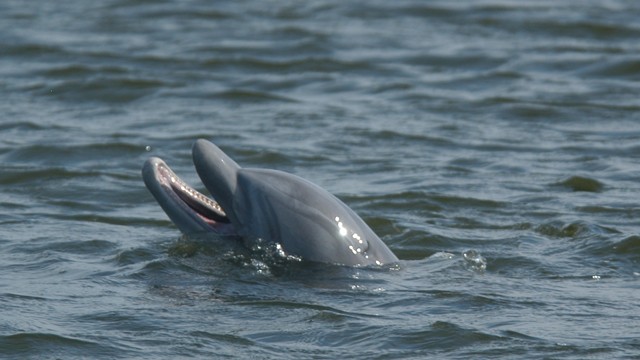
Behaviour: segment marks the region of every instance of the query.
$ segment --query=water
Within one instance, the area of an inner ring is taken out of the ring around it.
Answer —
[[[0,5],[0,236],[0,353],[4,359],[137,358],[157,359],[196,358],[512,358],[634,358],[640,354],[640,99],[639,3],[631,1],[470,1],[444,2],[396,1],[241,2],[177,1],[4,1]],[[243,250],[221,238],[182,238],[144,187],[139,170],[148,156],[161,156],[180,175],[201,189],[190,159],[190,146],[200,136],[214,141],[242,165],[280,169],[306,177],[342,198],[370,224],[402,261],[392,269],[352,269],[279,259],[268,252]]]

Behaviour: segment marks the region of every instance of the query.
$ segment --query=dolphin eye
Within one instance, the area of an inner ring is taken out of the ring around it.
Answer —
[[[352,235],[352,237],[355,243],[357,244],[359,250],[360,248],[361,250],[361,252],[365,254],[369,247],[369,242],[362,238],[356,233],[354,232]]]

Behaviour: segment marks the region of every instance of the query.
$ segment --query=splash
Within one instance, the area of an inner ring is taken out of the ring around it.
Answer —
[[[464,261],[465,268],[472,271],[477,272],[483,272],[486,270],[487,262],[485,258],[478,252],[474,250],[468,250],[462,253]]]
[[[268,242],[258,238],[250,242],[250,266],[254,267],[260,274],[271,275],[274,270],[278,271],[284,269],[292,263],[298,263],[302,261],[301,258],[293,255],[287,254],[280,243],[274,242]]]

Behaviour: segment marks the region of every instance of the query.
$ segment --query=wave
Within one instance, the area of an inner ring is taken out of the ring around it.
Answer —
[[[23,356],[27,357],[36,356],[48,357],[52,355],[59,357],[68,357],[85,356],[92,357],[96,354],[114,355],[119,352],[112,347],[103,345],[97,342],[76,337],[67,336],[51,333],[26,332],[0,336],[0,346],[4,356]]]

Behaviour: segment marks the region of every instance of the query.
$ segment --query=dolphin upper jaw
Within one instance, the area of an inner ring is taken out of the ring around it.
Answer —
[[[195,167],[200,179],[211,195],[220,205],[224,209],[228,211],[227,215],[231,220],[232,223],[237,224],[240,222],[232,210],[233,206],[233,201],[237,185],[237,176],[240,166],[215,145],[203,139],[199,139],[194,144],[192,150],[192,156]]]

